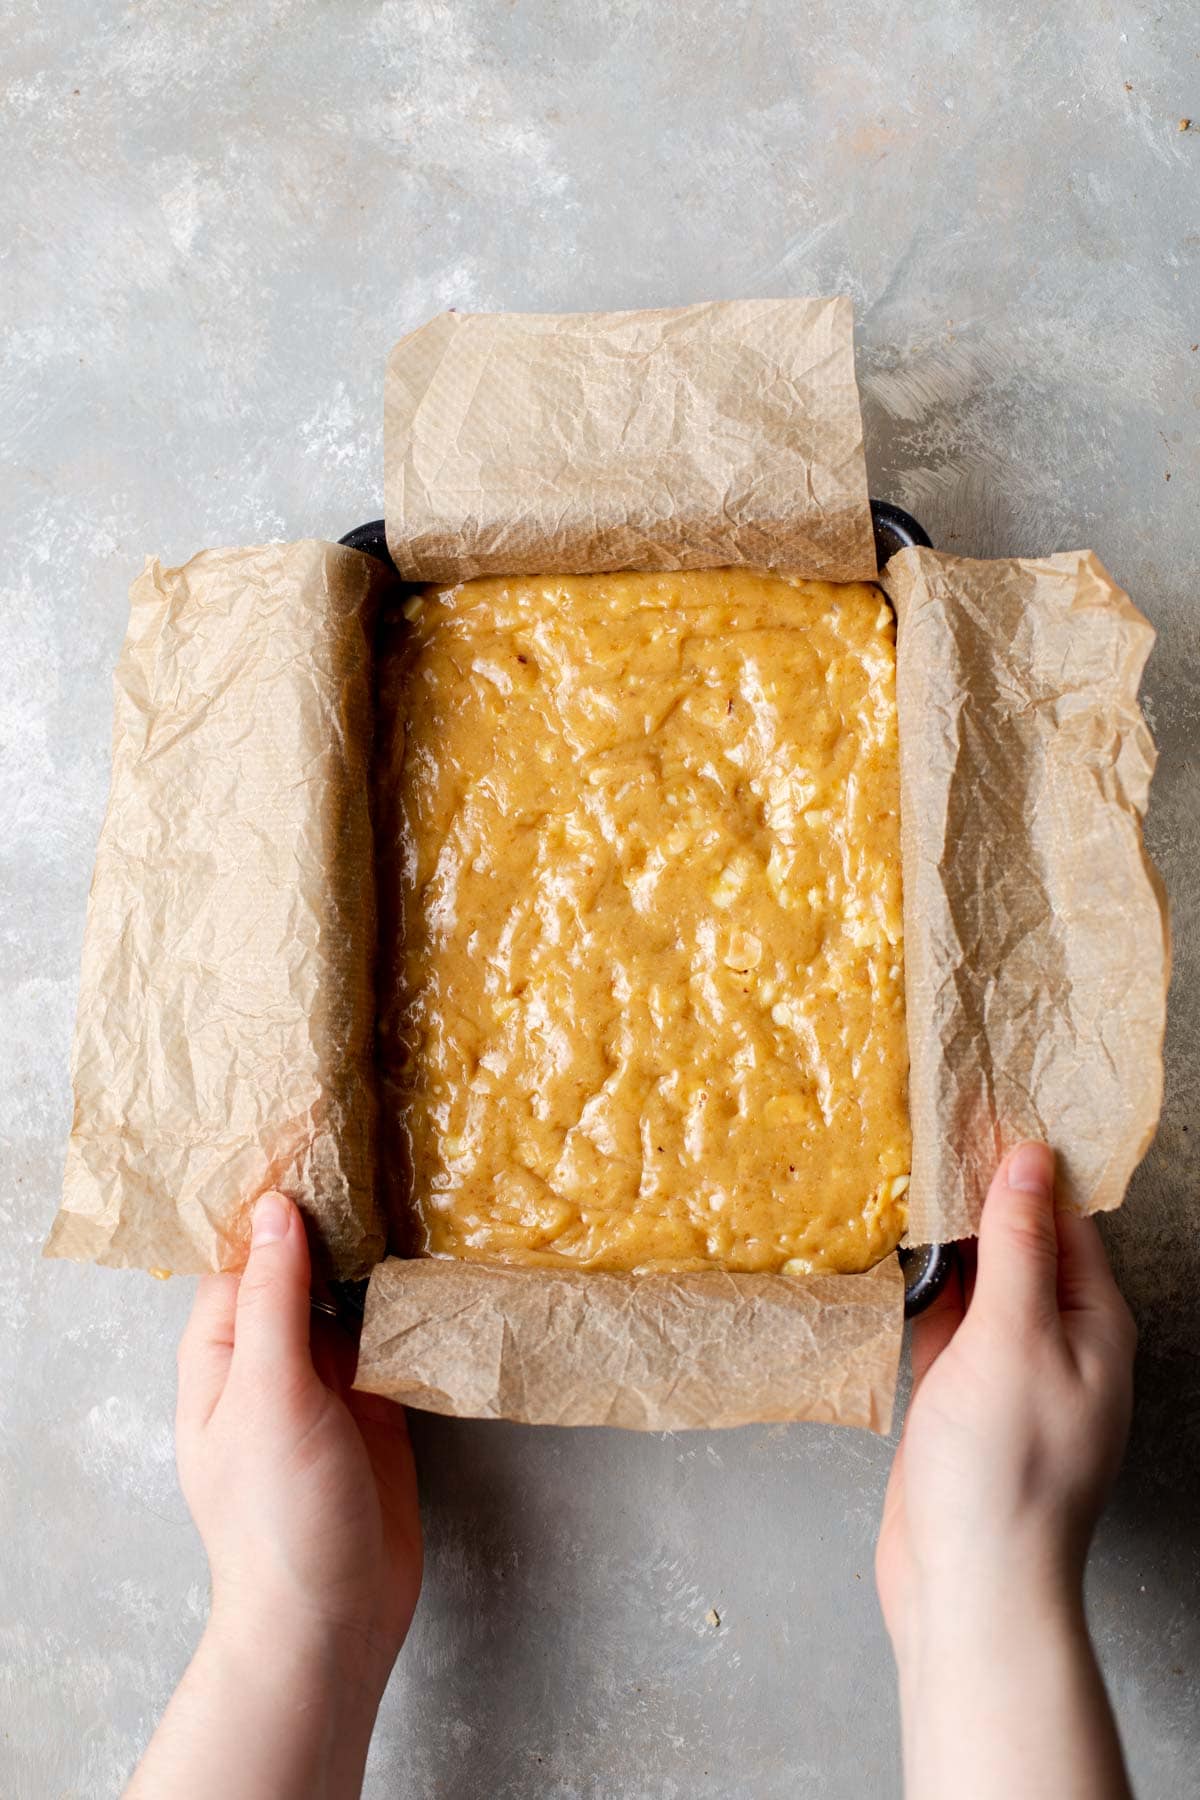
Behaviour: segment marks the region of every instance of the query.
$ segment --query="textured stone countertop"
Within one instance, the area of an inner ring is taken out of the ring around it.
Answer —
[[[107,786],[111,670],[142,555],[345,530],[380,511],[382,368],[391,341],[439,309],[636,307],[715,297],[848,291],[855,299],[873,492],[914,510],[942,547],[976,555],[1093,546],[1161,632],[1145,690],[1161,753],[1149,834],[1174,899],[1176,966],[1164,1127],[1107,1235],[1143,1330],[1135,1442],[1090,1569],[1092,1619],[1141,1794],[1185,1800],[1200,1762],[1200,1276],[1198,620],[1195,566],[1200,385],[1200,128],[1196,15],[1179,0],[1073,7],[730,0],[726,6],[402,0],[22,6],[0,3],[3,317],[0,812],[1,1463],[0,1791],[37,1800],[116,1793],[187,1658],[206,1611],[206,1566],[174,1479],[171,1418],[174,1350],[192,1284],[41,1262],[69,1121],[67,1058],[88,879]],[[367,1795],[510,1796],[898,1796],[897,1705],[871,1579],[872,1543],[891,1447],[866,1435],[804,1426],[668,1438],[524,1428],[417,1418],[430,1548],[425,1598],[375,1736]]]

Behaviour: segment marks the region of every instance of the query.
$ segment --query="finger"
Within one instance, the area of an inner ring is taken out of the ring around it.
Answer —
[[[228,1375],[234,1340],[234,1319],[238,1281],[235,1275],[217,1274],[200,1277],[191,1313],[180,1342],[177,1357],[177,1420],[182,1427],[205,1425],[220,1397]]]
[[[415,1460],[404,1407],[384,1397],[351,1389],[346,1396],[346,1403],[360,1430],[377,1482],[396,1510],[414,1501],[416,1479]],[[419,1528],[414,1507],[414,1524],[419,1537]]]
[[[408,1436],[407,1415],[403,1405],[385,1396],[351,1387],[347,1391],[347,1403],[356,1418],[361,1422],[375,1427],[397,1439]]]
[[[964,1313],[964,1297],[960,1264],[957,1255],[943,1290],[923,1313],[919,1314],[913,1324],[912,1345],[913,1392],[915,1394],[928,1371],[954,1335],[962,1321]]]
[[[1058,1282],[1058,1301],[1066,1326],[1091,1331],[1132,1357],[1137,1341],[1133,1316],[1114,1278],[1096,1220],[1062,1212],[1057,1219],[1059,1255]]]
[[[345,1398],[352,1386],[357,1356],[357,1338],[339,1322],[321,1317],[313,1317],[311,1329],[311,1353],[314,1368],[324,1385],[341,1398]]]
[[[310,1260],[302,1221],[294,1204],[280,1193],[263,1194],[254,1209],[250,1254],[238,1288],[234,1332],[233,1371],[239,1378],[276,1379],[289,1368],[311,1370],[309,1339],[310,1317]]]
[[[1032,1323],[1057,1320],[1057,1276],[1058,1244],[1054,1213],[1054,1153],[1042,1142],[1028,1142],[1017,1147],[1004,1161],[992,1181],[984,1204],[978,1240],[978,1263],[973,1308],[989,1312],[994,1309]]]

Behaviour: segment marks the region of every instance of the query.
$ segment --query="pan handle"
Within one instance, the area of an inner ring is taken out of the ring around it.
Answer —
[[[906,1319],[910,1319],[927,1309],[943,1290],[957,1260],[956,1246],[952,1243],[927,1245],[901,1249],[899,1253],[906,1286],[904,1309]]]

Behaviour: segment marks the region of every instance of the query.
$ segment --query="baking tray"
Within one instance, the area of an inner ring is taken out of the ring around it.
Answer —
[[[899,1253],[906,1283],[905,1316],[911,1318],[924,1311],[942,1291],[954,1265],[956,1253],[953,1244],[934,1244],[901,1249]],[[882,567],[897,550],[914,546],[931,547],[931,540],[920,524],[904,510],[889,503],[872,500],[870,504],[878,564]],[[387,547],[384,519],[376,519],[353,529],[340,539],[340,543],[368,554],[394,570],[394,564]],[[344,1289],[341,1298],[348,1303],[350,1296]]]

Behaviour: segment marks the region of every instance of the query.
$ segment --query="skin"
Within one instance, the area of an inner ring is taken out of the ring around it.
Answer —
[[[1109,1268],[1095,1222],[1054,1211],[1054,1158],[1045,1145],[1027,1143],[1011,1153],[993,1181],[984,1207],[975,1265],[920,1318],[913,1333],[914,1393],[886,1496],[876,1560],[877,1587],[899,1670],[906,1791],[922,1800],[1012,1800],[1130,1800],[1115,1724],[1086,1630],[1081,1584],[1089,1542],[1123,1452],[1130,1421],[1135,1328]]]
[[[131,1800],[212,1800],[335,1800],[358,1794],[377,1706],[411,1621],[421,1581],[421,1541],[414,1469],[402,1408],[350,1390],[354,1347],[310,1328],[310,1264],[302,1220],[288,1199],[268,1194],[256,1205],[251,1253],[243,1276],[203,1277],[179,1353],[177,1453],[181,1485],[208,1555],[212,1581],[212,1610],[202,1640],[127,1792]]]
[[[1082,1578],[1089,1540],[1123,1451],[1130,1415],[1134,1329],[1092,1222],[1054,1213],[1052,1153],[1042,1145],[1023,1145],[1005,1161],[988,1194],[974,1263],[915,1326],[914,1394],[887,1492],[877,1554],[877,1586],[899,1669],[907,1793],[922,1800],[1130,1800],[1120,1746],[1083,1617]],[[420,1533],[412,1458],[400,1408],[349,1390],[348,1348],[310,1330],[308,1247],[296,1208],[276,1194],[259,1201],[246,1273],[204,1279],[180,1349],[177,1443],[181,1483],[211,1562],[212,1614],[195,1655],[127,1791],[127,1799],[334,1800],[358,1795],[377,1706],[413,1615],[421,1578]]]

